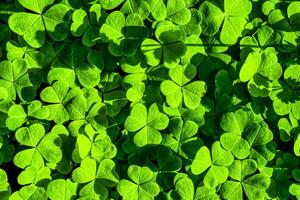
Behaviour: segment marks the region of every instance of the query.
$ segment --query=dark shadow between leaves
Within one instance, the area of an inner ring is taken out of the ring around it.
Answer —
[[[281,102],[286,103],[294,103],[300,100],[300,82],[296,80],[289,77],[289,78],[284,81],[286,82],[283,82],[279,81],[280,87],[271,88],[274,90],[281,90],[277,95],[278,98]]]

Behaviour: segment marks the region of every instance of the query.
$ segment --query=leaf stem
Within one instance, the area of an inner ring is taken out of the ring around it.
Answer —
[[[15,11],[7,10],[6,10],[0,10],[0,15],[11,15],[18,12]]]

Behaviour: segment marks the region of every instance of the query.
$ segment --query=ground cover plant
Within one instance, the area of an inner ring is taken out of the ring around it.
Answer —
[[[209,200],[226,199],[231,200],[300,199],[300,1],[282,0],[1,0],[0,5],[0,200],[118,200]]]

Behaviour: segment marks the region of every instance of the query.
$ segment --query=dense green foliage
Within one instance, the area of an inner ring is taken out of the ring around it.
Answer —
[[[300,199],[300,1],[274,0],[1,0],[0,5],[0,200],[104,200],[108,199],[141,200],[206,200],[227,199],[231,200]]]

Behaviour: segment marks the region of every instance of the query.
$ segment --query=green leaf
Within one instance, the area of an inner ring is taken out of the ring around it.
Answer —
[[[250,80],[254,75],[255,74],[256,74],[258,69],[261,62],[261,58],[259,54],[260,53],[252,52],[248,55],[248,56],[240,71],[239,76],[239,77],[242,82],[246,82]]]
[[[221,9],[216,5],[212,2],[208,1],[205,1],[200,5],[199,10],[203,18],[201,25],[203,32],[203,34],[207,36],[211,36],[217,33],[222,24],[223,20],[225,16]]]
[[[168,1],[167,6],[167,18],[175,23],[180,25],[184,25],[188,23],[189,22],[191,18],[191,14],[188,8],[187,8],[184,0],[177,0],[173,1]]]
[[[166,114],[161,113],[157,105],[156,104],[152,104],[149,109],[148,112],[146,108],[143,104],[137,104],[132,108],[131,113],[126,120],[124,125],[127,130],[132,132],[139,131],[135,134],[134,139],[134,141],[137,146],[143,146],[149,144],[158,144],[162,141],[162,137],[159,131],[164,129],[168,126],[169,120],[169,119]]]
[[[66,180],[61,179],[57,179],[55,180],[50,182],[47,187],[47,193],[49,197],[51,200],[68,199],[73,199],[76,194],[77,189],[77,185],[78,184],[74,183],[68,179]]]
[[[200,148],[197,153],[194,160],[193,161],[191,168],[192,173],[197,175],[202,173],[203,172],[212,165],[212,162],[210,153],[209,149],[205,146],[204,146]]]
[[[147,199],[154,199],[154,197],[158,195],[159,191],[159,185],[151,180],[153,176],[153,172],[147,167],[140,167],[135,165],[131,165],[128,169],[128,174],[129,178],[134,182],[124,179],[120,180],[118,184],[117,189],[120,194],[123,198],[124,199],[138,199],[142,198]]]

